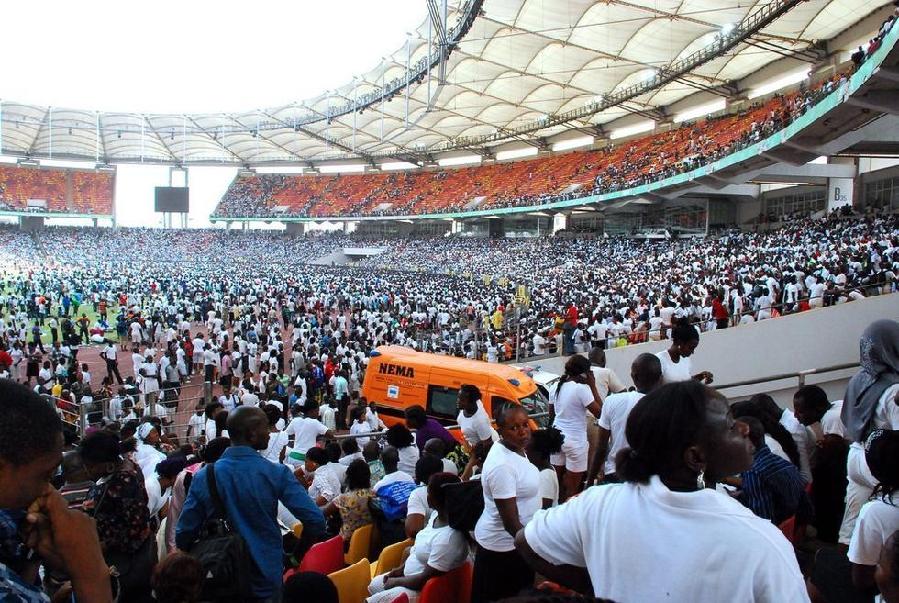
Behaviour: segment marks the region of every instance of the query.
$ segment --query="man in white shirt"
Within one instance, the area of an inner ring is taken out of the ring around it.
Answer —
[[[604,350],[598,347],[593,347],[588,355],[591,365],[591,371],[594,375],[597,390],[603,400],[611,393],[618,393],[626,389],[624,384],[613,370],[606,367],[606,356]]]
[[[535,332],[532,339],[533,347],[533,355],[544,355],[546,352],[545,345],[546,347],[546,339],[542,336],[540,332]]]
[[[101,352],[100,355],[105,360],[107,369],[107,375],[111,381],[114,376],[120,386],[123,382],[123,380],[118,369],[117,352],[116,344],[108,341],[106,345]]]
[[[625,433],[625,429],[630,412],[642,397],[660,386],[662,382],[661,362],[654,354],[642,353],[631,364],[631,376],[637,391],[626,391],[609,395],[605,400],[599,419],[599,440],[587,480],[587,484],[598,482],[616,483],[620,481],[616,474],[616,456],[622,449],[629,447]]]
[[[227,385],[224,388],[223,393],[218,400],[225,410],[227,410],[229,413],[241,404],[241,400],[237,393],[232,391],[231,386]]]
[[[793,413],[796,420],[804,426],[809,428],[814,435],[816,440],[821,440],[828,435],[835,435],[842,439],[845,435],[845,428],[840,417],[842,409],[842,400],[831,403],[826,393],[822,388],[816,385],[806,385],[801,387],[794,393],[793,400],[794,409]]]
[[[297,417],[291,420],[284,431],[288,436],[291,447],[297,452],[304,454],[310,448],[314,447],[318,436],[332,437],[333,433],[318,419],[319,415],[319,410],[317,404],[311,403],[304,407],[304,417]]]

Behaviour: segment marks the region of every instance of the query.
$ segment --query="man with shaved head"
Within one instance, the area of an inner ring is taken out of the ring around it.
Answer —
[[[199,470],[194,477],[176,529],[176,543],[179,549],[189,551],[199,534],[202,527],[215,513],[209,489],[208,471],[213,465],[216,485],[232,525],[246,541],[255,562],[250,580],[253,601],[279,601],[283,570],[282,536],[277,521],[278,502],[282,503],[304,526],[304,536],[308,530],[312,535],[323,534],[326,523],[321,512],[286,465],[270,463],[257,452],[267,448],[269,436],[269,422],[264,412],[257,407],[242,406],[231,412],[226,423],[232,444],[218,461]]]
[[[660,386],[662,378],[661,362],[658,357],[648,353],[642,353],[632,362],[631,375],[636,391],[630,391],[609,395],[605,400],[598,422],[600,430],[599,441],[587,483],[591,484],[597,481],[607,483],[615,483],[619,481],[616,475],[615,457],[620,450],[629,446],[625,435],[625,429],[630,412],[642,397]]]

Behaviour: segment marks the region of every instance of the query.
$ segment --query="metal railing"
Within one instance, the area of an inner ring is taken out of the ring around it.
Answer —
[[[829,373],[856,368],[860,366],[858,362],[854,362],[813,369],[805,369],[800,371],[778,374],[720,385],[712,384],[716,390],[729,389],[740,387],[755,385],[796,378],[800,388],[806,384],[806,378],[811,375],[815,375]]]

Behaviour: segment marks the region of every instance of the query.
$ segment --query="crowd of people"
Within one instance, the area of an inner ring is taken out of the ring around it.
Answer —
[[[860,217],[846,210],[817,219],[799,219],[766,233],[730,231],[713,238],[638,241],[624,238],[581,239],[563,238],[511,239],[452,238],[366,241],[340,235],[300,238],[278,233],[199,230],[186,237],[172,231],[129,229],[54,229],[38,235],[3,229],[4,291],[1,295],[3,343],[16,360],[10,371],[17,377],[39,378],[34,362],[50,361],[52,374],[78,372],[56,364],[74,343],[102,343],[109,339],[162,349],[163,344],[176,344],[182,364],[189,365],[197,351],[193,325],[204,323],[214,362],[265,364],[264,351],[297,354],[299,365],[333,352],[362,358],[380,344],[400,344],[426,351],[497,361],[669,338],[673,320],[688,320],[705,332],[895,291],[899,262],[899,226],[895,217]],[[346,246],[377,246],[384,252],[338,268],[308,263]],[[165,377],[158,353],[150,370]],[[46,344],[59,350],[43,359]]]
[[[262,174],[236,177],[213,212],[216,217],[348,217],[368,215],[389,216],[422,213],[444,213],[475,209],[533,206],[613,192],[651,183],[694,170],[752,145],[790,125],[816,103],[845,84],[848,76],[840,74],[794,93],[780,95],[751,107],[736,115],[725,115],[682,125],[673,131],[649,136],[605,149],[533,160],[446,171],[334,176]]]
[[[198,410],[214,411],[214,419],[183,439],[165,432],[156,417],[110,419],[82,434],[70,431],[44,397],[11,379],[0,380],[0,597],[10,601],[159,601],[185,603],[204,601],[368,602],[416,601],[432,579],[456,584],[473,602],[585,600],[622,601],[870,601],[875,594],[888,603],[899,601],[899,576],[893,567],[899,550],[899,514],[892,498],[899,485],[895,459],[899,449],[899,322],[879,319],[860,336],[860,370],[850,381],[844,399],[832,401],[818,385],[804,385],[794,392],[792,410],[783,409],[764,393],[734,404],[706,385],[712,375],[693,371],[689,361],[700,335],[689,323],[675,323],[671,348],[633,359],[630,390],[618,376],[601,366],[602,350],[570,357],[552,399],[551,425],[535,430],[526,410],[513,403],[486,415],[479,387],[466,383],[458,392],[458,439],[416,405],[385,429],[377,408],[352,394],[347,410],[350,429],[323,416],[329,400],[348,396],[340,375],[316,394],[291,384],[288,400],[278,390]],[[347,586],[340,570],[354,571],[364,568],[367,595]],[[353,545],[376,526],[380,542]],[[535,585],[536,574],[552,582]]]

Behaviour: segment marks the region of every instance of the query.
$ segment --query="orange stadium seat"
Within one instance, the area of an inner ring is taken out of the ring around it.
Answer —
[[[4,208],[15,210],[25,210],[29,199],[42,200],[47,202],[47,211],[65,213],[80,213],[102,215],[111,215],[113,211],[113,175],[109,173],[10,166],[2,166],[0,170],[0,201]]]
[[[570,191],[586,194],[633,187],[688,170],[741,148],[747,141],[754,142],[753,132],[764,129],[758,136],[766,136],[782,126],[789,117],[800,113],[805,97],[797,92],[773,97],[742,112],[683,124],[677,128],[595,150],[574,152],[533,159],[447,170],[340,175],[254,175],[235,178],[216,210],[218,215],[255,215],[281,213],[314,217],[435,213],[463,209],[476,198],[483,197],[476,209],[542,204]]]

